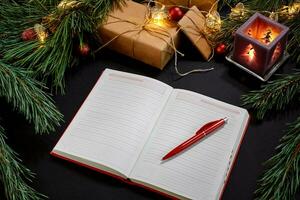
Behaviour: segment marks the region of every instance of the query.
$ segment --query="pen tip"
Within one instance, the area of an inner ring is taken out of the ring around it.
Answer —
[[[226,117],[222,119],[226,122],[228,122],[228,118]]]
[[[162,158],[162,161],[169,159],[171,156],[168,154],[166,155]]]

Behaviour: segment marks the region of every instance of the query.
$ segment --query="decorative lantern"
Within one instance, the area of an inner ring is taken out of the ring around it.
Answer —
[[[283,58],[287,40],[287,35],[289,28],[274,21],[262,15],[263,14],[256,13],[237,30],[235,34],[234,44],[234,48],[232,56],[232,60],[237,63],[248,71],[252,72],[257,75],[261,77],[265,77],[265,75],[270,73],[270,71],[274,72],[274,66],[278,68],[278,64]]]

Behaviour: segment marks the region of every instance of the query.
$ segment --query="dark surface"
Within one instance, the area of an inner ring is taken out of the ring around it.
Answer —
[[[37,177],[31,185],[39,191],[54,200],[70,200],[129,199],[161,199],[161,196],[121,182],[110,177],[56,158],[51,157],[49,153],[59,139],[64,130],[97,80],[102,70],[106,68],[110,68],[148,76],[162,81],[174,87],[188,89],[237,106],[241,105],[240,96],[253,89],[258,89],[261,83],[223,61],[206,63],[191,49],[185,49],[185,54],[193,54],[181,59],[179,63],[181,69],[187,70],[193,68],[214,66],[215,70],[211,72],[194,74],[180,79],[174,72],[172,60],[164,70],[160,71],[133,60],[110,51],[103,52],[97,56],[96,61],[86,61],[71,70],[66,77],[66,95],[55,95],[54,98],[59,109],[64,115],[65,122],[58,128],[56,132],[48,135],[35,135],[32,127],[26,122],[22,116],[12,111],[11,107],[2,98],[0,109],[0,123],[6,128],[10,146],[19,153],[26,166],[36,173]],[[277,113],[267,117],[261,122],[252,121],[246,134],[228,184],[223,195],[224,200],[236,200],[252,199],[256,185],[256,181],[263,169],[262,163],[275,153],[275,147],[282,136],[286,123],[293,121],[300,112],[300,108],[290,107],[281,113]],[[280,72],[290,72],[293,66],[288,62]],[[4,198],[0,194],[0,199]],[[297,199],[300,199],[298,194]]]

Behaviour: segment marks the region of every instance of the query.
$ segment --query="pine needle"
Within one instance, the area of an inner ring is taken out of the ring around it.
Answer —
[[[125,2],[124,0],[96,0],[74,1],[78,6],[63,9],[58,7],[60,1],[32,0],[32,1],[21,3],[10,3],[0,2],[0,34],[3,38],[0,42],[0,52],[3,56],[5,61],[12,65],[20,67],[27,68],[33,72],[33,77],[38,78],[45,83],[51,80],[51,87],[58,89],[63,92],[64,86],[64,76],[67,70],[78,63],[78,56],[75,51],[88,39],[90,43],[97,42],[98,36],[98,27],[107,17],[110,11]],[[35,24],[41,24],[48,32],[48,36],[45,43],[41,44],[37,39],[32,41],[21,41],[21,35],[24,30],[34,27]]]
[[[45,89],[42,84],[33,79],[29,77],[29,72],[21,68],[17,68],[6,64],[0,61],[0,96],[5,97],[8,102],[11,103],[14,108],[24,115],[27,120],[35,125],[36,132],[40,133],[49,132],[55,130],[55,127],[58,126],[61,121],[63,116],[57,110],[52,100],[42,89]]]
[[[277,153],[265,163],[266,167],[266,171],[258,182],[258,188],[255,193],[257,200],[288,200],[295,199],[296,192],[299,188],[300,184],[300,172],[299,168],[300,164],[300,116],[294,122],[290,124],[285,132],[285,136],[281,140],[281,144],[277,147],[278,153]]]
[[[4,189],[6,198],[10,200],[39,200],[47,198],[36,191],[27,184],[26,181],[30,182],[34,175],[31,171],[21,164],[21,160],[19,159],[17,155],[5,142],[4,130],[0,125],[0,178],[3,184]]]
[[[79,7],[67,9],[62,9],[58,6],[61,0],[23,0],[19,1],[9,0],[0,0],[0,96],[5,98],[12,106],[16,110],[24,115],[27,120],[33,124],[37,133],[47,133],[53,131],[60,123],[63,117],[56,108],[52,99],[46,92],[45,83],[51,83],[51,88],[64,90],[64,76],[68,68],[73,67],[78,60],[78,55],[73,51],[89,39],[92,44],[97,38],[99,24],[103,23],[110,11],[125,2],[124,0],[92,0],[72,1],[80,5]],[[26,180],[30,181],[33,175],[29,170],[21,164],[19,159],[13,151],[6,144],[4,140],[4,130],[0,127],[0,179],[4,187],[6,198],[10,200],[39,200],[45,197],[26,184]],[[37,38],[30,41],[23,41],[21,35],[27,29],[32,28],[37,24],[43,26],[48,33],[45,43],[41,43]]]
[[[293,74],[284,75],[280,75],[280,78],[270,82],[262,87],[262,89],[249,92],[249,93],[242,96],[243,105],[248,107],[254,110],[254,114],[255,118],[259,119],[263,119],[266,113],[272,109],[274,109],[278,111],[282,110],[300,95],[300,72],[297,72]]]

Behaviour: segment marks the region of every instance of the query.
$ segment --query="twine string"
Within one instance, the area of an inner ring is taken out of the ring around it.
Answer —
[[[150,3],[157,1],[150,0],[147,5],[147,11],[145,14],[144,21],[141,23],[136,22],[125,19],[122,19],[112,15],[108,16],[116,20],[106,23],[106,25],[111,24],[123,22],[128,23],[134,25],[132,29],[125,31],[115,36],[98,48],[96,51],[97,52],[110,44],[121,36],[130,33],[135,33],[136,39],[132,39],[132,55],[134,58],[135,52],[135,43],[138,39],[143,31],[145,31],[152,36],[157,38],[165,42],[174,52],[174,67],[177,74],[182,77],[188,75],[192,73],[201,72],[207,72],[213,70],[214,68],[203,69],[199,68],[186,72],[180,72],[178,69],[178,53],[181,57],[185,55],[179,51],[176,47],[175,41],[171,34],[167,29],[152,22],[151,17],[151,12]],[[189,18],[195,26],[193,28],[199,35],[197,41],[203,37],[207,39],[205,35],[200,28],[193,20]],[[213,50],[211,57],[207,60],[209,61],[213,58],[214,52]],[[177,31],[178,33],[182,28],[181,26]],[[166,38],[170,38],[170,41],[166,39]],[[188,8],[189,11],[193,9]],[[167,52],[170,53],[172,52]]]

